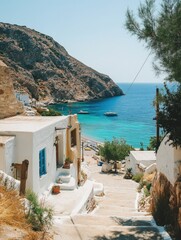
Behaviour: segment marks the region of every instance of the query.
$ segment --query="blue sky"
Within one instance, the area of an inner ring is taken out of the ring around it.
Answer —
[[[85,64],[100,72],[108,75],[116,82],[132,82],[135,76],[149,53],[142,43],[128,33],[124,26],[125,22],[125,15],[128,7],[135,12],[142,1],[136,0],[50,0],[31,0],[27,1],[23,0],[1,0],[0,13],[0,21],[14,24],[23,25],[36,30],[40,32],[51,36],[65,48],[69,54]],[[144,67],[135,82],[160,82],[164,79],[161,75],[158,79],[155,75],[152,66],[152,56],[150,56]]]

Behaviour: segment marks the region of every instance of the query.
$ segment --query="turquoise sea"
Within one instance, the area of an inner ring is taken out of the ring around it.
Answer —
[[[123,96],[115,97],[106,99],[87,102],[74,103],[68,104],[59,104],[51,106],[54,109],[61,112],[65,115],[71,113],[77,113],[81,110],[85,110],[91,112],[88,115],[78,114],[78,119],[81,124],[81,128],[83,136],[102,142],[106,140],[112,140],[114,137],[119,138],[123,138],[130,144],[135,147],[140,147],[140,142],[142,142],[145,148],[149,144],[149,140],[151,136],[155,136],[155,122],[153,119],[155,116],[155,111],[153,105],[153,100],[155,96],[156,88],[163,86],[160,84],[144,84],[140,83],[134,84],[130,87],[130,84],[124,83],[118,84],[123,91],[127,95]],[[118,113],[118,116],[110,117],[104,116],[104,113],[108,111],[113,111]]]

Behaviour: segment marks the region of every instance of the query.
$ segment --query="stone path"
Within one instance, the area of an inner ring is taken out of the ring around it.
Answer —
[[[57,218],[54,227],[55,237],[54,235],[54,240],[125,240],[151,240],[151,239],[155,240],[170,239],[168,235],[163,231],[163,227],[159,229],[152,224],[152,217],[144,213],[140,213],[136,211],[137,184],[131,180],[127,180],[123,179],[123,174],[104,174],[100,172],[100,168],[94,163],[90,163],[90,169],[93,180],[94,179],[98,182],[102,182],[104,185],[105,196],[101,197],[95,197],[98,204],[96,209],[91,214],[79,214],[72,216],[61,216]]]

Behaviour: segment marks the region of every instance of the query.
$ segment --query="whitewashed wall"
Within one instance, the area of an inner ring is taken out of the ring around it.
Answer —
[[[29,95],[25,93],[16,93],[16,98],[25,105],[29,105],[30,102]]]
[[[12,174],[11,168],[13,161],[14,163],[15,157],[15,137],[11,137],[6,144],[4,149],[5,163],[5,172],[9,175],[11,176]]]
[[[28,172],[28,178],[26,183],[26,187],[29,188],[31,188],[32,184],[33,174],[33,168],[32,164],[33,156],[33,136],[31,132],[14,132],[12,133],[16,136],[15,147],[15,155],[14,162],[16,163],[20,163],[20,164],[25,160],[27,159],[29,161]]]
[[[55,121],[50,122],[50,124],[45,126],[41,128],[41,125],[39,128],[35,127],[35,131],[28,132],[24,131],[19,132],[17,131],[8,131],[0,132],[0,134],[8,136],[12,135],[16,137],[14,143],[10,141],[7,145],[5,150],[2,145],[0,148],[0,159],[1,161],[1,156],[6,158],[6,164],[1,163],[0,167],[3,167],[5,172],[8,173],[11,171],[11,167],[12,162],[17,163],[22,163],[23,160],[27,159],[29,162],[28,173],[28,177],[26,187],[31,189],[37,193],[41,193],[48,188],[51,183],[54,182],[59,173],[59,169],[57,169],[56,162],[56,149],[54,144],[55,142],[55,137],[59,134],[61,134],[61,145],[62,143],[61,150],[62,158],[65,158],[66,152],[66,129],[56,131],[55,128],[65,128],[68,124],[68,117],[66,118]],[[47,174],[41,177],[39,175],[39,151],[44,148],[46,148],[46,166]]]
[[[154,162],[155,164],[155,160],[142,160],[137,162],[140,164],[140,163],[147,167],[153,164]]]
[[[0,170],[4,171],[5,172],[9,175],[12,175],[11,166],[14,161],[15,157],[15,137],[7,137],[7,138],[0,146]]]
[[[170,142],[165,143],[168,139],[168,137],[165,137],[161,143],[157,153],[157,170],[165,175],[169,181],[173,184],[174,184],[179,175],[179,166],[181,163],[181,149],[179,148],[174,148],[171,144],[170,146]]]
[[[146,168],[147,167],[151,165],[156,162],[155,159],[151,160],[153,159],[147,160],[147,156],[145,156],[145,160],[141,160],[137,159],[136,158],[132,152],[133,152],[135,151],[131,151],[129,157],[126,158],[126,168],[132,168],[132,173],[134,174],[138,173],[143,172],[143,168],[142,170],[137,166],[140,164],[144,167]],[[142,152],[138,151],[142,154],[143,154],[143,158],[144,157],[145,151],[140,151]]]
[[[33,136],[33,150],[34,148],[33,157],[33,163],[32,161],[33,167],[33,180],[32,187],[35,192],[40,193],[41,193],[46,190],[52,182],[54,182],[58,174],[58,170],[56,166],[56,149],[54,144],[55,142],[55,138],[57,134],[56,130],[55,132],[55,127],[62,127],[67,125],[68,124],[67,119],[64,120],[53,124],[34,133]],[[44,147],[46,150],[46,168],[47,174],[43,175],[40,178],[39,173],[39,151],[43,149]],[[64,140],[62,143],[63,155],[65,151],[66,142]],[[63,133],[67,130],[62,130],[63,135],[65,135],[65,133]]]
[[[132,167],[132,173],[135,174],[136,172],[136,166],[137,162],[133,155],[130,153],[129,159],[130,159],[129,165],[131,169]]]

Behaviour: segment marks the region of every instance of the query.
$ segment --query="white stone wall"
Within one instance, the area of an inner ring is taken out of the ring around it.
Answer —
[[[28,178],[26,184],[27,188],[31,188],[32,184],[33,176],[33,171],[34,171],[32,162],[33,160],[33,151],[32,153],[33,145],[33,136],[31,132],[13,132],[13,136],[14,134],[16,136],[14,148],[15,148],[14,153],[14,160],[13,158],[14,163],[18,163],[21,164],[26,158],[29,162],[28,171]],[[8,172],[9,170],[10,169],[5,170]],[[5,133],[8,134],[8,132]]]
[[[6,186],[7,188],[11,188],[12,187],[12,183],[14,188],[14,189],[19,191],[20,185],[20,181],[15,179],[1,170],[0,171],[0,178],[2,178],[1,182],[4,186],[5,181],[9,180],[8,181]]]
[[[4,149],[0,147],[0,160],[2,153],[6,155],[9,160],[6,161],[7,166],[6,171],[7,174],[11,170],[10,166],[12,162],[21,164],[23,160],[27,159],[29,162],[28,173],[28,177],[26,187],[31,189],[37,193],[41,193],[46,190],[52,182],[54,182],[59,173],[59,169],[57,169],[56,162],[56,154],[55,139],[57,135],[62,135],[60,143],[61,145],[61,156],[64,161],[66,154],[66,128],[69,122],[68,116],[64,118],[56,121],[50,121],[50,124],[42,125],[40,120],[40,123],[37,117],[37,123],[34,123],[34,129],[33,127],[23,131],[21,125],[17,125],[17,129],[21,129],[21,131],[15,131],[15,128],[12,128],[12,131],[0,131],[0,135],[4,135],[8,136],[13,135],[15,136],[15,141],[13,146],[9,142],[9,146],[5,154]],[[39,175],[39,152],[41,149],[46,148],[46,167],[47,173],[41,177]],[[62,130],[55,130],[55,128],[62,128]],[[16,121],[11,123],[16,125]],[[1,128],[3,130],[3,124]]]
[[[129,159],[130,159],[129,165],[130,167],[128,168],[132,168],[132,173],[135,174],[136,172],[136,168],[137,170],[136,165],[136,161],[133,155],[130,153]]]
[[[139,173],[144,171],[144,168],[148,167],[156,162],[155,157],[155,155],[153,151],[131,151],[129,157],[126,158],[126,168],[132,168],[132,173],[135,174]]]
[[[153,160],[140,160],[142,161],[137,161],[138,164],[140,164],[140,163],[144,165],[146,167],[147,167],[155,163],[157,161]]]
[[[15,137],[7,137],[7,139],[2,143],[1,141],[0,148],[0,170],[4,171],[5,172],[9,175],[11,176],[12,175],[11,166],[14,161],[15,157]],[[2,136],[1,138],[3,138]],[[4,138],[6,138],[5,136]]]
[[[33,183],[32,187],[35,192],[41,193],[47,189],[51,183],[55,181],[55,180],[58,175],[59,171],[56,166],[56,149],[54,144],[55,142],[55,138],[57,134],[56,130],[55,132],[55,127],[60,127],[67,126],[67,119],[65,119],[65,120],[55,124],[53,124],[48,127],[44,128],[39,131],[35,132],[33,135],[33,150],[34,148],[33,157]],[[43,149],[44,147],[46,150],[46,166],[47,174],[44,175],[40,177],[39,174],[39,151]],[[63,153],[61,154],[65,154],[66,141],[63,141],[62,144]],[[61,131],[64,136],[66,129],[62,130]]]
[[[181,149],[179,148],[174,148],[171,144],[170,146],[170,142],[165,143],[168,139],[168,137],[165,137],[160,145],[160,146],[157,153],[157,170],[165,175],[169,181],[173,184],[174,184],[179,174],[179,167],[181,159]]]
[[[15,94],[17,99],[18,100],[24,104],[22,105],[24,105],[28,106],[30,103],[29,95],[26,93],[20,93],[18,92]]]
[[[5,170],[7,174],[11,176],[12,174],[11,168],[13,161],[14,163],[15,157],[15,137],[13,137],[6,143],[5,148],[5,153],[4,151],[5,156]]]

